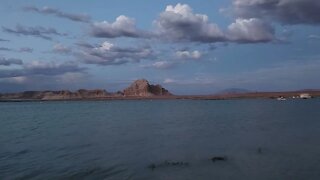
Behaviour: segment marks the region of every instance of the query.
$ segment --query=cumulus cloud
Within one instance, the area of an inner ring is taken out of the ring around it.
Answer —
[[[22,65],[23,63],[23,61],[21,59],[11,58],[8,59],[3,57],[0,57],[0,65],[4,66],[17,65]]]
[[[202,57],[202,53],[201,52],[197,50],[193,51],[189,51],[186,50],[182,51],[177,51],[175,54],[175,56],[179,59],[200,59]]]
[[[70,47],[65,46],[62,44],[55,44],[53,47],[53,52],[59,54],[67,54],[73,51],[72,50]]]
[[[106,38],[127,37],[137,38],[140,37],[147,37],[147,33],[137,29],[136,27],[135,20],[126,16],[122,15],[121,15],[112,23],[110,23],[106,21],[93,23],[91,26],[91,35],[95,37]]]
[[[9,33],[14,34],[19,36],[21,35],[39,37],[48,40],[52,40],[51,35],[62,36],[66,36],[66,34],[57,32],[57,30],[53,28],[47,28],[39,26],[33,27],[26,27],[21,25],[17,25],[15,26],[17,27],[13,28],[2,27],[3,31]]]
[[[147,59],[153,57],[153,50],[149,47],[148,46],[142,47],[134,47],[136,48],[128,47],[119,47],[111,43],[106,41],[107,42],[104,42],[100,45],[90,45],[86,44],[85,46],[82,44],[80,45],[81,49],[81,51],[75,53],[78,58],[81,59],[85,63],[89,64],[108,65],[118,65],[127,63],[132,62],[138,62],[143,59]]]
[[[249,19],[241,18],[237,19],[234,23],[230,24],[226,31],[221,30],[218,25],[210,22],[208,16],[204,14],[198,14],[194,13],[190,6],[186,4],[181,4],[179,3],[175,6],[170,5],[166,7],[165,11],[161,13],[159,17],[155,22],[158,38],[170,40],[176,42],[198,42],[205,43],[228,42],[247,43],[251,43],[268,42],[274,40],[274,30],[271,25],[260,19],[256,18],[247,18]],[[196,57],[192,57],[191,53],[185,52],[179,53],[186,58],[188,57],[196,59]]]
[[[58,9],[52,8],[46,6],[41,8],[38,8],[34,6],[30,6],[23,8],[26,11],[34,12],[47,15],[53,15],[62,18],[68,19],[72,21],[84,22],[86,23],[90,22],[91,18],[89,15],[85,14],[77,14],[67,13],[62,11]]]
[[[275,39],[275,31],[273,27],[265,22],[259,19],[255,18],[251,18],[249,19],[236,19],[236,21],[228,26],[228,37],[230,41],[233,41],[243,43],[266,42],[267,42],[271,41]]]
[[[177,41],[190,41],[210,43],[216,42],[220,42],[225,40],[224,34],[216,24],[210,23],[207,15],[201,14],[194,14],[192,8],[186,4],[181,4],[179,3],[175,6],[170,5],[166,7],[165,11],[161,13],[159,17],[155,22],[156,28],[157,28],[157,32],[160,37],[164,37],[170,40]]]
[[[85,68],[79,67],[78,64],[71,62],[60,63],[52,62],[32,61],[31,63],[25,64],[21,68],[17,69],[13,69],[5,70],[0,71],[0,78],[20,77],[23,76],[41,75],[48,76],[54,76],[63,74],[68,73],[84,72]]]
[[[272,20],[276,20],[284,24],[303,24],[320,25],[320,18],[319,14],[320,8],[320,1],[316,0],[233,0],[233,7],[236,15],[240,17],[247,18],[266,18]]]

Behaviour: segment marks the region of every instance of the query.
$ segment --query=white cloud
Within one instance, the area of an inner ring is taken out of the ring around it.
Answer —
[[[255,18],[252,18],[248,19],[236,19],[236,21],[228,26],[228,38],[232,41],[247,43],[260,42],[267,42],[271,41],[275,39],[274,34],[274,30],[270,25],[259,19]]]
[[[200,51],[196,50],[194,51],[177,51],[175,54],[178,59],[200,59],[202,57],[202,53]]]
[[[13,77],[7,78],[8,81],[14,83],[21,84],[25,83],[28,79],[27,77],[23,76],[19,76],[17,77]]]
[[[68,47],[63,45],[64,44],[55,44],[53,48],[53,52],[62,54],[66,54],[71,52],[72,50],[72,49]]]
[[[80,51],[76,52],[75,55],[85,63],[89,64],[108,65],[118,65],[127,63],[132,62],[138,62],[143,59],[147,59],[153,57],[153,51],[150,47],[146,46],[140,47],[120,47],[113,44],[107,41],[106,41],[99,45],[94,45],[86,44],[84,47],[83,44],[79,44],[80,48],[81,47]]]
[[[109,38],[124,37],[132,37],[136,38],[145,36],[144,32],[141,31],[136,28],[136,24],[134,19],[123,15],[120,15],[120,16],[116,18],[116,20],[112,23],[105,21],[93,23],[91,27],[91,34],[95,37]]]
[[[310,39],[319,40],[320,39],[320,35],[312,34],[307,37]]]
[[[166,78],[163,82],[165,84],[176,83],[176,80],[170,78]]]
[[[173,68],[176,64],[175,62],[165,61],[159,61],[152,63],[153,64],[145,65],[140,66],[144,68],[149,68],[162,69],[166,69]]]
[[[216,24],[210,23],[207,15],[201,14],[195,14],[189,5],[179,3],[175,6],[170,5],[166,7],[165,11],[161,13],[159,17],[155,22],[157,28],[157,32],[161,37],[165,37],[170,40],[177,41],[189,41],[204,42],[208,43],[222,41],[225,39],[224,34]]]
[[[207,43],[226,42],[249,43],[269,42],[275,40],[274,34],[274,30],[272,26],[260,19],[256,18],[239,18],[233,23],[229,25],[226,31],[221,30],[218,25],[209,21],[209,17],[204,14],[198,14],[194,13],[191,7],[186,4],[182,4],[178,3],[178,4],[174,6],[170,5],[166,7],[165,11],[160,14],[159,18],[155,21],[156,29],[156,33],[160,39],[164,39],[175,42],[196,42]]]

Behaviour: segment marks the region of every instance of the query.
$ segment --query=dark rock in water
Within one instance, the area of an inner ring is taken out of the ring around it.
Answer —
[[[227,159],[227,157],[225,156],[214,156],[216,157],[212,157],[211,159],[213,162],[220,161],[226,161]]]
[[[157,168],[165,167],[176,166],[181,167],[185,166],[189,166],[189,163],[188,162],[178,161],[164,161],[163,163],[155,164],[153,163],[148,166],[149,169],[153,170]]]
[[[258,148],[257,151],[260,155],[262,152],[262,148]]]
[[[153,170],[157,167],[156,166],[155,164],[151,164],[147,167],[150,168],[152,170]]]

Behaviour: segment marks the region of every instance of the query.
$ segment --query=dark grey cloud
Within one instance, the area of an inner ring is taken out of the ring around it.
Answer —
[[[21,35],[39,37],[48,40],[52,40],[51,35],[61,36],[65,36],[68,34],[63,33],[59,33],[56,29],[52,28],[47,28],[39,26],[33,27],[27,27],[20,25],[16,25],[16,27],[14,28],[8,28],[3,26],[2,29],[5,32],[13,34],[20,36]]]
[[[75,63],[70,62],[64,63],[58,64],[60,63],[50,62],[45,62],[35,61],[28,64],[25,64],[22,68],[18,69],[16,69],[4,70],[0,71],[0,78],[7,78],[25,76],[39,75],[50,76],[63,75],[61,74],[70,73],[83,72],[87,69],[85,68],[79,67],[79,65]],[[1,63],[1,58],[0,61]]]
[[[58,9],[47,7],[38,8],[34,6],[28,6],[30,7],[25,7],[23,8],[25,11],[34,12],[47,15],[53,15],[62,18],[68,19],[72,21],[83,22],[88,23],[91,21],[91,17],[89,15],[85,14],[79,14],[67,13],[62,11]]]
[[[107,42],[105,42],[100,45],[96,45],[80,44],[81,50],[77,52],[75,52],[75,56],[80,59],[85,63],[87,64],[110,65],[118,65],[127,63],[132,62],[138,62],[143,59],[146,59],[154,57],[154,55],[153,50],[148,46],[131,48],[133,47],[120,47],[114,45],[114,44]]]
[[[0,47],[0,51],[13,51],[13,49],[8,48],[4,47]]]
[[[85,68],[79,67],[80,66],[76,63],[72,62],[61,63],[51,62],[44,62],[34,61],[34,62],[24,65],[24,70],[29,74],[47,75],[51,76],[53,75],[57,75],[64,74],[70,72],[81,72],[85,70]]]
[[[138,30],[135,24],[135,20],[132,18],[127,17],[123,15],[118,16],[115,21],[116,22],[110,23],[106,21],[93,23],[91,26],[91,28],[90,32],[93,37],[104,38],[128,37],[137,38],[145,38],[150,37],[150,33],[140,30]]]
[[[33,49],[28,47],[23,47],[19,49],[18,52],[23,52],[32,53],[33,51]]]
[[[23,63],[23,61],[21,59],[11,58],[8,59],[3,57],[0,57],[0,65],[6,66],[15,65],[22,65]]]
[[[76,44],[76,45],[82,48],[94,48],[95,46],[85,42],[78,42],[74,44]]]
[[[320,9],[320,0],[233,0],[233,6],[235,13],[238,17],[247,18],[262,18],[262,19],[266,18],[270,20],[275,20],[280,22],[284,24],[301,24],[320,25],[320,14],[319,16]]]
[[[13,49],[4,47],[0,47],[0,51],[7,51],[22,52],[26,52],[30,53],[34,51],[33,50],[32,48],[24,47],[23,47],[18,50]]]
[[[0,38],[0,42],[9,42],[9,40]]]

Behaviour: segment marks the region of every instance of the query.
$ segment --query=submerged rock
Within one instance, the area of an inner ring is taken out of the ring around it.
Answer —
[[[226,161],[227,159],[227,157],[225,156],[214,156],[216,157],[212,157],[211,160],[212,162],[221,161]]]
[[[157,168],[165,167],[176,166],[180,167],[189,166],[189,163],[188,162],[178,161],[165,161],[162,163],[157,164],[153,163],[148,166],[149,169],[153,170]]]

